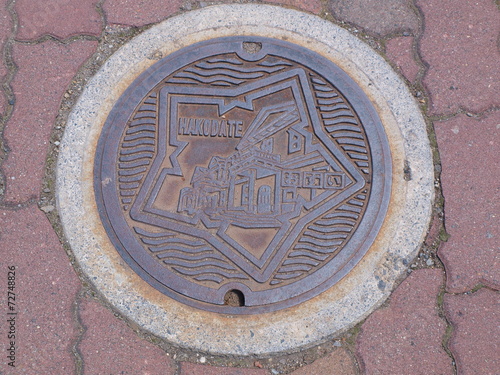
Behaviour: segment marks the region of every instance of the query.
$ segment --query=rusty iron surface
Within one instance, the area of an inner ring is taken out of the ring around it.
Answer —
[[[316,296],[336,283],[351,270],[369,249],[385,217],[390,193],[391,175],[389,147],[378,115],[363,91],[335,64],[314,52],[284,41],[259,37],[227,37],[198,43],[164,58],[143,73],[123,94],[109,115],[100,136],[94,167],[94,188],[102,223],[117,250],[130,267],[145,280],[167,296],[197,308],[225,314],[253,314],[274,311],[293,306]]]

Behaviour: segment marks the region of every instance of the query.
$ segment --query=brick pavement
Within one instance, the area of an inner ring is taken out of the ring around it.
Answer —
[[[432,255],[430,266],[424,260],[399,287],[388,302],[339,342],[341,346],[293,372],[297,374],[419,374],[496,374],[498,370],[499,334],[498,330],[499,244],[499,196],[498,133],[500,128],[499,61],[500,9],[493,0],[393,0],[386,2],[367,0],[346,1],[342,0],[274,0],[270,2],[313,12],[345,25],[376,41],[389,61],[407,79],[436,131],[435,139],[439,148],[438,170],[444,196],[444,222],[447,233],[442,228],[442,207],[438,208],[433,228],[426,242],[426,255],[436,251],[444,266]],[[89,296],[85,285],[80,281],[48,220],[38,207],[50,137],[64,93],[79,68],[95,51],[108,25],[142,26],[157,22],[175,14],[211,4],[207,1],[51,0],[43,2],[24,0],[0,0],[0,81],[3,85],[0,100],[2,147],[4,154],[0,153],[0,270],[12,264],[17,265],[19,304],[18,338],[19,346],[16,368],[8,367],[2,354],[0,374],[215,374],[228,375],[275,374],[272,360],[242,361],[244,368],[225,366],[210,360],[203,364],[200,355],[190,357],[196,364],[183,357],[177,357],[142,338],[110,311]],[[5,336],[2,332],[0,352],[7,352]],[[5,306],[2,302],[0,314],[6,316]]]

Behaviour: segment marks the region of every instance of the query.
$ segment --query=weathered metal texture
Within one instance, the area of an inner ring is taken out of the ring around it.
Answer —
[[[352,269],[368,250],[383,222],[389,201],[391,178],[390,150],[379,117],[365,94],[344,72],[330,61],[302,47],[280,40],[258,37],[229,37],[205,41],[183,49],[163,59],[143,73],[123,94],[108,117],[101,134],[95,159],[94,188],[102,222],[113,244],[130,267],[150,284],[165,294],[191,306],[214,312],[233,314],[252,314],[278,310],[306,301],[334,285]]]

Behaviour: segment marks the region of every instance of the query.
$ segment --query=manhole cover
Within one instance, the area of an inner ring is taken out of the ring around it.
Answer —
[[[354,326],[384,301],[416,255],[427,232],[433,201],[433,165],[425,124],[413,96],[383,58],[345,30],[315,16],[268,5],[234,4],[202,8],[167,20],[138,35],[109,58],[89,82],[70,115],[60,147],[57,175],[57,197],[62,226],[80,270],[104,299],[133,324],[177,346],[226,355],[248,355],[280,352],[314,344]]]
[[[102,220],[111,239],[122,256],[135,271],[160,291],[187,304],[211,311],[235,314],[264,312],[291,306],[313,297],[331,286],[354,267],[370,246],[385,215],[389,197],[391,170],[389,149],[380,120],[369,100],[351,79],[332,62],[305,48],[276,39],[231,37],[205,41],[185,48],[155,64],[133,83],[116,103],[103,129],[95,162],[95,189]]]

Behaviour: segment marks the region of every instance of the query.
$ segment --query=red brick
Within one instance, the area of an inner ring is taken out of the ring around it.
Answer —
[[[46,217],[34,204],[33,205],[18,211],[0,211],[0,246],[1,251],[0,266],[7,288],[7,267],[12,265],[18,267],[15,271],[15,284],[17,319],[17,332],[15,341],[18,348],[16,355],[16,371],[6,373],[25,374],[75,374],[74,358],[71,351],[78,334],[73,313],[74,303],[80,284],[66,254]],[[0,373],[8,370],[5,356],[7,340],[7,335],[2,333],[4,339],[0,341],[0,349],[3,357],[0,363]],[[7,319],[7,290],[5,289],[5,299],[0,308],[1,319]]]
[[[447,232],[452,236],[441,248],[438,253],[446,268],[447,280],[447,290],[453,292],[464,292],[470,290],[480,282],[495,288],[500,288],[500,268],[498,248],[500,236],[499,216],[500,210],[500,191],[498,187],[498,172],[500,168],[498,153],[500,146],[500,113],[496,112],[479,120],[462,115],[446,121],[436,123],[435,126],[442,164],[442,185],[445,202],[445,215]]]
[[[449,346],[457,362],[457,372],[461,375],[498,375],[500,367],[500,325],[500,293],[485,289],[482,289],[470,295],[446,295],[444,300],[446,315],[454,327]]]
[[[414,37],[399,37],[387,41],[386,48],[387,56],[393,63],[410,82],[414,82],[419,71],[419,67],[413,56],[413,47]]]
[[[288,5],[317,14],[321,13],[322,7],[321,0],[266,0],[266,2],[271,3],[282,5]]]
[[[497,43],[500,30],[500,17],[494,1],[444,0],[429,1],[416,0],[424,15],[425,29],[420,44],[421,57],[429,64],[429,68],[424,78],[424,83],[430,93],[431,101],[429,112],[433,114],[446,114],[455,113],[461,108],[474,112],[480,112],[490,107],[500,105],[500,87],[498,83],[500,79],[500,54]]]
[[[441,270],[416,270],[395,290],[391,297],[389,306],[381,309],[372,314],[363,325],[361,332],[358,338],[357,349],[367,375],[374,374],[399,374],[403,373],[415,375],[448,374],[453,374],[451,361],[441,345],[446,326],[445,321],[438,316],[437,297],[441,287],[443,276]]]
[[[311,364],[301,368],[291,373],[291,375],[323,375],[332,374],[353,375],[357,374],[356,366],[353,360],[345,349],[339,348],[328,355],[318,360]]]
[[[179,11],[184,2],[183,0],[170,0],[166,2],[162,0],[106,0],[103,5],[103,8],[107,17],[108,23],[129,25],[134,26],[141,26],[158,22],[166,18]]]
[[[79,34],[94,35],[100,35],[102,26],[101,17],[95,8],[99,0],[46,0],[42,1],[24,0],[16,0],[15,7],[19,20],[18,34],[15,36],[19,40],[25,40],[36,39],[47,34],[63,39]]]
[[[202,365],[186,362],[182,362],[180,365],[180,375],[268,375],[269,373],[267,370],[261,369],[235,368],[233,367],[215,367],[206,365]]]
[[[333,15],[340,20],[356,25],[370,33],[377,35],[385,35],[398,32],[407,31],[416,32],[418,29],[418,18],[411,5],[411,1],[407,0],[386,0],[382,1],[370,0],[329,0],[329,8]]]
[[[112,312],[94,300],[84,299],[80,302],[79,311],[80,319],[85,328],[85,332],[78,347],[83,358],[85,374],[91,375],[110,374],[125,374],[133,375],[140,374],[151,374],[174,375],[175,371],[173,360],[161,349],[143,339],[139,338],[124,322],[115,317]]]
[[[59,108],[61,98],[66,88],[82,63],[92,54],[97,46],[97,42],[79,41],[66,45],[51,40],[43,43],[34,45],[16,45],[13,52],[14,60],[19,69],[12,83],[13,89],[16,99],[13,116],[5,126],[4,136],[10,149],[7,160],[3,163],[2,168],[6,178],[6,190],[5,199],[9,201],[23,201],[38,195],[44,171],[45,156],[48,149],[50,133]]]

